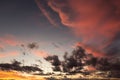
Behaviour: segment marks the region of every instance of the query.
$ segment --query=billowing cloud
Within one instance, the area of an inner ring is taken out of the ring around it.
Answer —
[[[48,4],[54,11],[58,13],[61,20],[61,23],[71,29],[77,37],[79,37],[83,40],[79,42],[81,43],[81,44],[90,48],[90,50],[101,53],[102,54],[106,53],[109,54],[111,49],[112,53],[112,54],[119,53],[120,53],[120,49],[117,49],[117,53],[116,50],[116,48],[120,47],[120,45],[118,44],[120,41],[120,39],[117,38],[117,42],[115,42],[116,40],[114,39],[116,35],[120,32],[120,0],[49,0],[48,3]],[[114,47],[115,49],[114,49],[110,47]],[[106,49],[107,47],[107,51]],[[117,44],[119,45],[116,45]]]

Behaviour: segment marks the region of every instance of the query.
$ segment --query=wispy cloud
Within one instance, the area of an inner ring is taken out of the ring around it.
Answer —
[[[51,55],[45,51],[41,50],[34,50],[32,51],[36,56],[43,57],[48,57],[46,56]]]
[[[49,21],[52,25],[57,26],[58,26],[58,25],[55,20],[51,15],[51,13],[47,10],[46,9],[41,1],[42,0],[36,0],[34,1],[38,4],[37,5],[41,11]],[[47,6],[47,5],[46,4],[46,6]]]
[[[1,46],[7,45],[12,46],[16,46],[18,43],[19,45],[19,43],[15,37],[16,36],[10,35],[6,35],[1,37],[0,36],[0,40]]]
[[[15,56],[19,55],[19,52],[15,51],[10,51],[12,52],[6,52],[0,53],[0,58],[8,57]]]

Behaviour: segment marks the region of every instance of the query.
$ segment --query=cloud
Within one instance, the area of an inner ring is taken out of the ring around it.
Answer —
[[[26,46],[30,49],[38,49],[39,47],[38,43],[34,42],[30,43]]]
[[[60,48],[60,46],[58,44],[54,43],[51,44],[56,48]]]
[[[50,54],[42,50],[33,50],[32,52],[37,56],[44,57],[46,57]]]
[[[56,20],[53,16],[49,10],[51,9],[48,9],[48,5],[44,3],[46,3],[46,0],[42,1],[43,0],[35,0],[36,3],[38,7],[46,18],[47,18],[50,23],[56,27],[58,26],[58,24]],[[55,16],[55,15],[54,14],[54,16]]]
[[[86,49],[86,53],[91,54],[92,54],[96,57],[101,57],[106,56],[107,57],[105,54],[101,53],[96,50],[93,51],[92,47],[91,46],[87,46],[81,43],[82,42],[77,42],[71,47],[75,48],[79,46],[81,46]]]
[[[109,52],[112,48],[109,47],[111,46],[115,46],[115,48],[116,48],[120,47],[120,45],[115,45],[119,43],[120,39],[119,38],[117,42],[114,42],[117,40],[114,40],[115,36],[120,32],[120,0],[49,0],[48,3],[48,4],[54,11],[58,13],[61,20],[61,23],[67,27],[71,29],[76,36],[81,38],[82,39],[81,44],[90,48],[90,50],[97,52],[96,54],[109,54]],[[118,48],[116,53],[120,53],[120,48],[119,50]],[[109,48],[107,51],[106,48]],[[114,51],[113,54],[115,54]]]
[[[0,44],[0,50],[1,52],[4,51],[4,46]]]
[[[13,35],[6,35],[2,37],[0,37],[0,42],[3,47],[3,45],[16,46],[18,43],[19,45],[19,43]]]
[[[15,36],[9,34],[7,35],[1,36],[0,39],[0,57],[2,58],[3,57],[16,56],[20,53],[17,51],[8,51],[10,52],[6,51],[7,47],[6,49],[7,46],[13,47],[18,45],[19,43],[17,39],[16,40]]]
[[[5,52],[1,54],[0,53],[0,58],[6,57],[15,56],[19,55],[19,52],[15,51],[10,51],[12,52]]]
[[[57,51],[65,52],[67,50],[63,47],[61,46],[64,46],[60,43],[55,43],[53,42],[52,44],[55,48],[56,52]]]

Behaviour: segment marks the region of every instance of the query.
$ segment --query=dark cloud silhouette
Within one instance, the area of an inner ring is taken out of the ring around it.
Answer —
[[[86,54],[84,49],[81,47],[79,46],[74,50],[73,51],[71,54],[72,55],[67,56],[68,54],[66,51],[64,55],[63,58],[64,56],[64,61],[60,61],[57,55],[49,56],[44,59],[48,61],[54,66],[53,70],[56,71],[70,72],[74,72],[75,71],[76,72],[81,70],[83,66],[83,62],[82,64],[83,58],[85,58]]]
[[[79,73],[86,75],[90,75],[89,74],[93,72],[91,71],[97,71],[101,72],[99,71],[105,72],[103,73],[107,76],[106,77],[110,78],[110,77],[114,78],[112,77],[116,78],[120,78],[119,73],[120,75],[120,58],[117,58],[113,57],[112,59],[107,57],[95,57],[92,53],[90,54],[86,53],[86,50],[80,46],[77,46],[68,56],[68,54],[66,51],[65,53],[63,57],[64,57],[64,60],[62,61],[58,59],[60,58],[56,55],[46,57],[45,60],[49,61],[54,67],[53,66],[53,71],[59,71],[66,72],[70,74],[74,74]],[[88,68],[87,70],[85,67],[85,66],[91,66],[94,69],[92,69],[89,67]]]
[[[33,43],[30,43],[26,46],[30,49],[35,49],[39,48],[39,45],[35,42],[31,42]]]
[[[45,58],[44,59],[48,61],[54,66],[53,70],[56,71],[60,71],[60,68],[61,62],[58,57],[57,55],[51,55],[53,56],[48,56]]]
[[[9,70],[13,70],[25,72],[30,73],[28,72],[33,72],[37,71],[42,72],[42,69],[38,68],[38,66],[21,66],[22,63],[14,59],[12,62],[13,63],[0,63],[0,70],[9,71]]]
[[[34,50],[39,48],[39,44],[35,42],[30,42],[32,43],[24,44],[24,43],[20,45],[20,50],[21,50],[23,55],[28,55],[29,52],[30,54],[30,50]]]

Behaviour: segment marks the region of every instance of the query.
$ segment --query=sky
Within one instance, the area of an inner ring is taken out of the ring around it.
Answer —
[[[49,21],[43,13],[39,8],[34,0],[1,0],[0,3],[0,62],[9,62],[14,59],[18,59],[16,60],[21,61],[24,59],[25,59],[25,64],[28,64],[39,63],[35,61],[38,60],[48,55],[49,54],[53,55],[56,54],[61,56],[61,58],[65,51],[70,51],[72,47],[72,45],[77,41],[73,39],[76,37],[74,36],[70,36],[73,35],[71,31],[66,27],[58,22],[60,24],[56,26],[56,25],[51,24]],[[29,51],[27,48],[25,49],[22,48],[21,45],[22,44],[26,45],[34,42],[38,44],[39,46],[39,48],[33,51]],[[25,56],[21,53],[26,52],[27,54]],[[57,13],[53,12],[53,14],[57,15]],[[43,3],[45,3],[44,0]],[[55,16],[54,18],[56,18]]]
[[[49,55],[58,55],[62,60],[62,57],[66,51],[70,53],[74,48],[75,46],[79,45],[85,48],[89,53],[93,53],[96,57],[103,56],[120,56],[120,0],[0,0],[0,62],[9,62],[13,59],[16,59],[20,61],[25,60],[25,64],[29,64],[30,65],[35,63],[39,64],[36,60],[42,59],[45,64],[50,64],[44,61],[43,58]],[[31,49],[26,45],[35,43],[40,47],[33,49]],[[25,51],[26,55],[22,55]]]

